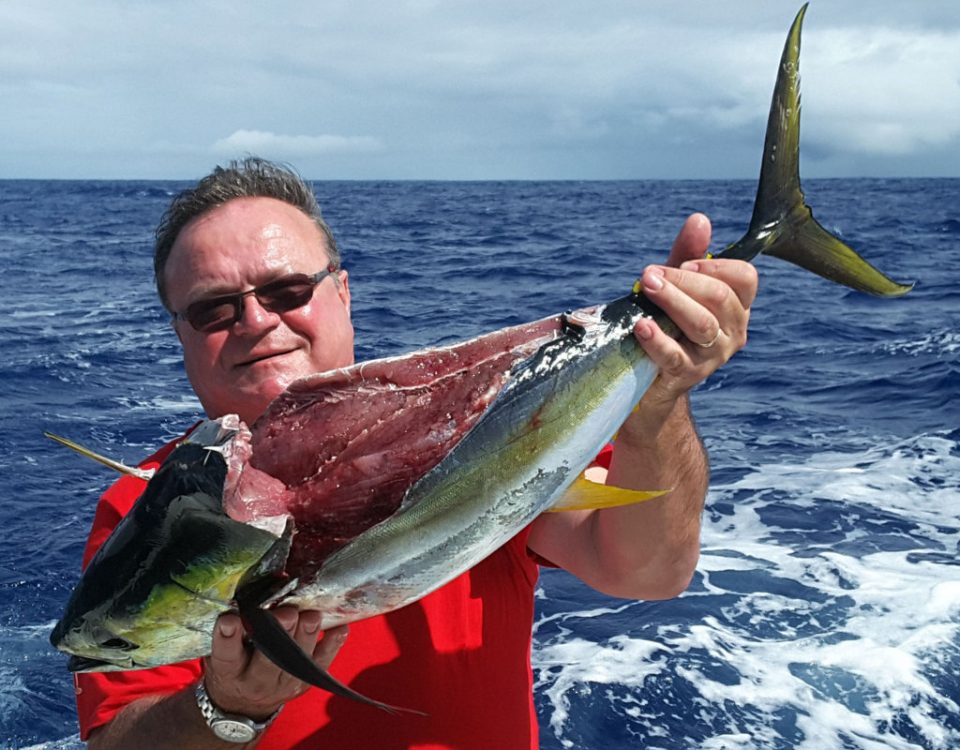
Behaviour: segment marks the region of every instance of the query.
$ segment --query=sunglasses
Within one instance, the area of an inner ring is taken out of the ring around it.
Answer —
[[[174,319],[187,321],[198,332],[209,333],[227,329],[242,317],[244,296],[254,295],[261,306],[266,310],[273,313],[287,312],[304,306],[310,301],[315,287],[338,269],[332,262],[326,269],[313,275],[293,274],[281,277],[248,291],[199,300],[192,303],[182,312],[174,313]]]

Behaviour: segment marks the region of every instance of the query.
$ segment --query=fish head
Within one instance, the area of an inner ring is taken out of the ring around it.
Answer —
[[[85,612],[82,606],[70,607],[51,634],[51,642],[57,649],[70,655],[67,668],[73,672],[110,671],[148,668],[190,659],[209,652],[215,618],[228,607],[202,607],[199,613],[195,597],[173,591],[168,587],[156,587],[151,596],[151,604],[129,606],[111,597]],[[188,627],[170,620],[177,610],[193,610],[192,614],[199,615]],[[165,601],[172,605],[169,615],[158,619],[151,610]]]
[[[99,671],[146,668],[190,659],[209,654],[216,617],[232,609],[236,587],[253,579],[281,576],[293,531],[291,523],[264,523],[256,525],[232,519],[223,509],[223,491],[229,468],[223,452],[196,441],[179,445],[162,464],[138,500],[96,554],[73,591],[64,614],[50,636],[53,646],[71,655],[70,668],[75,671]]]

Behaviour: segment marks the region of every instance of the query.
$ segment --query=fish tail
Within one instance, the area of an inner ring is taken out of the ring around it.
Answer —
[[[257,649],[272,662],[285,671],[304,682],[339,696],[351,699],[386,711],[393,714],[402,713],[426,716],[420,711],[393,706],[364,696],[338,680],[317,664],[297,643],[270,612],[261,607],[263,587],[249,586],[246,590],[237,594],[238,609],[251,640]]]
[[[791,262],[832,281],[860,291],[883,297],[898,297],[910,291],[914,285],[896,282],[877,269],[816,221],[801,188],[799,174],[799,138],[800,116],[799,61],[802,22],[807,8],[806,3],[798,13],[789,32],[782,54],[767,127],[759,184],[750,227],[742,238],[713,257],[749,260],[762,253]]]

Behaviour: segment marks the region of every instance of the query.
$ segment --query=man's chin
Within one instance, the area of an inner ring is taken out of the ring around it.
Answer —
[[[275,373],[267,377],[261,377],[254,383],[238,383],[232,388],[224,383],[224,390],[228,389],[233,392],[225,398],[219,398],[221,404],[232,408],[220,410],[226,413],[237,413],[248,425],[253,423],[267,408],[274,399],[286,390],[287,386],[300,376],[287,373]]]

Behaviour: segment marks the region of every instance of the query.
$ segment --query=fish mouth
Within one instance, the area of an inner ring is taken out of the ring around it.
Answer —
[[[68,670],[72,673],[94,671],[104,671],[121,669],[124,666],[115,662],[75,655],[71,655],[67,663]]]

